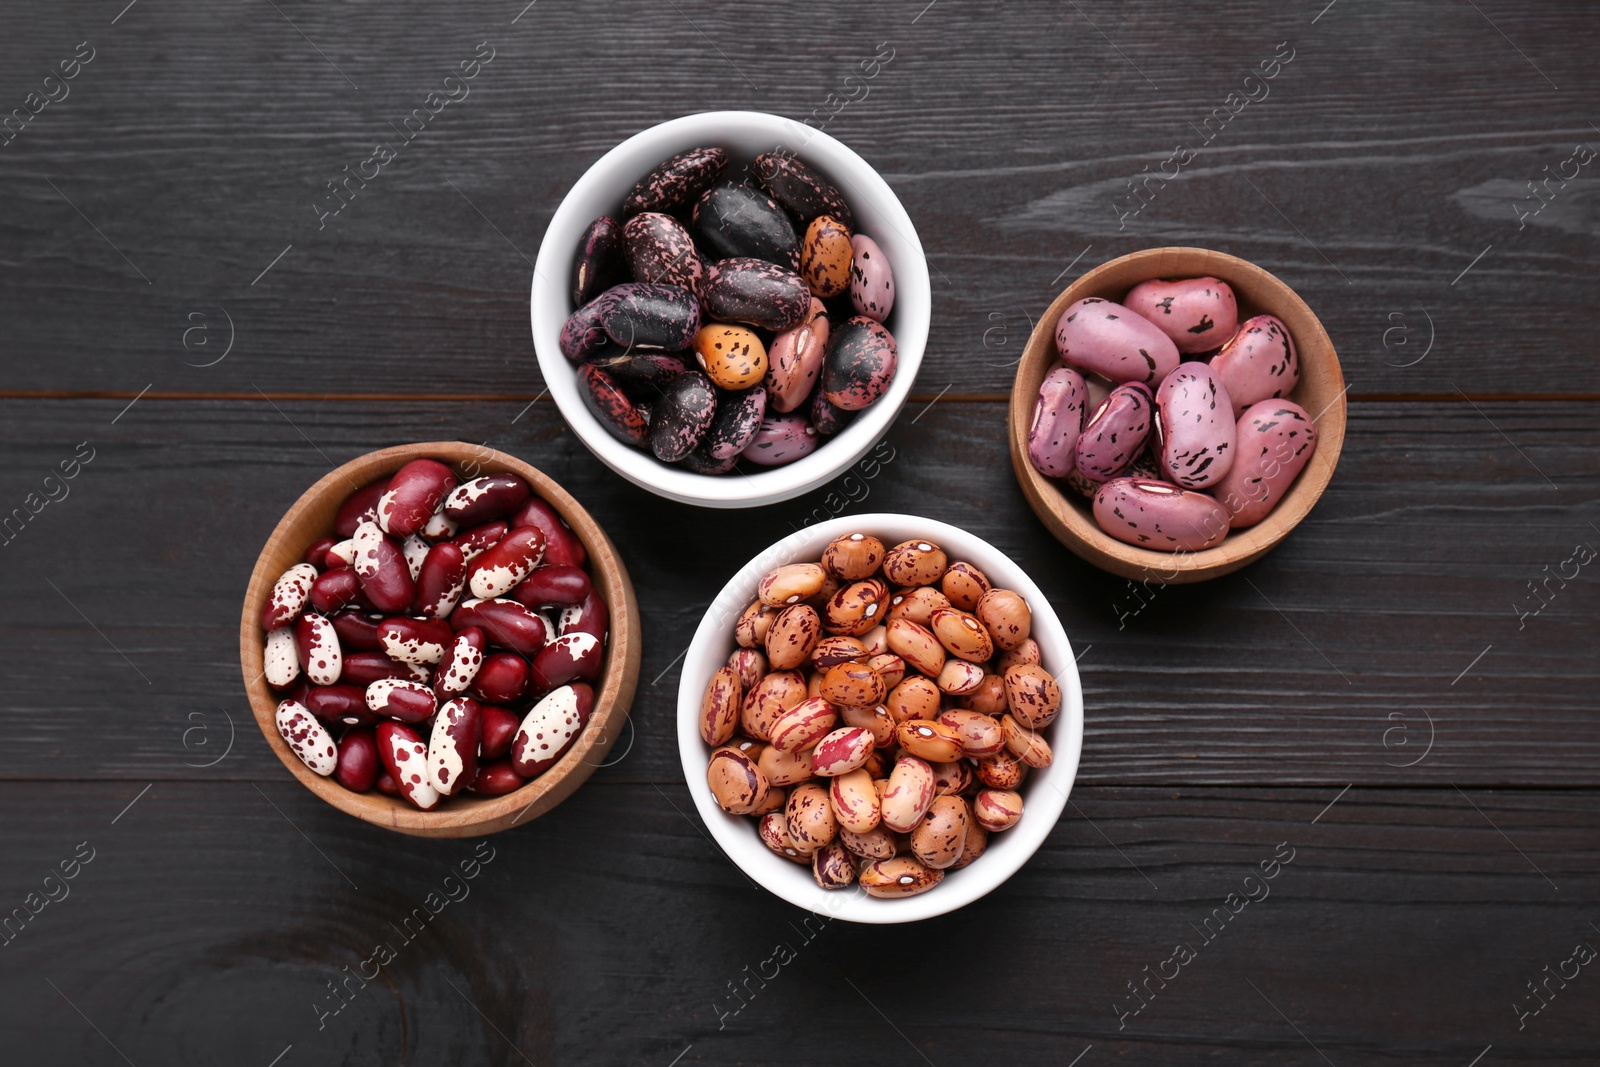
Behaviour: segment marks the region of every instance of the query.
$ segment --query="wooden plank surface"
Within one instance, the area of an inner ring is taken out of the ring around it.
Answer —
[[[1600,146],[1600,26],[1583,6],[1556,2],[1052,3],[574,4],[471,0],[449,6],[67,2],[13,13],[0,77],[0,118],[75,54],[86,57],[69,89],[0,144],[0,517],[50,491],[43,477],[77,458],[69,490],[0,542],[0,725],[0,855],[0,1028],[8,1064],[877,1063],[1590,1064],[1600,1059],[1593,974],[1556,979],[1580,942],[1600,946],[1600,719],[1594,569],[1564,567],[1579,545],[1600,546],[1600,375],[1591,351],[1598,222],[1592,161],[1573,169],[1577,145]],[[714,592],[755,550],[815,517],[880,510],[933,515],[969,528],[1031,567],[1079,651],[1088,726],[1074,801],[1036,858],[995,894],[958,913],[906,928],[826,927],[748,883],[705,836],[684,787],[674,740],[676,657]],[[666,117],[724,107],[809,116],[882,41],[895,57],[827,126],[885,174],[928,250],[935,305],[927,358],[881,474],[747,514],[709,513],[660,500],[612,475],[563,427],[533,360],[525,301],[543,229],[573,180],[616,142]],[[286,507],[330,466],[386,444],[451,437],[518,453],[568,486],[619,542],[645,610],[645,663],[629,734],[587,787],[550,816],[490,840],[494,858],[457,883],[475,843],[407,840],[341,816],[293,785],[250,720],[235,655],[238,603],[258,549]],[[1293,284],[1328,326],[1351,387],[1349,439],[1333,486],[1307,522],[1260,564],[1203,586],[1147,590],[1092,570],[1051,540],[1022,502],[1004,448],[1005,394],[1032,320],[1076,274],[1115,255],[1161,244],[1200,244],[1255,260]],[[466,59],[489,49],[479,77],[338,214],[319,221],[314,202]],[[1223,123],[1215,116],[1260,61],[1294,51],[1267,92]],[[336,1014],[331,991],[383,942],[398,951]],[[1180,143],[1196,153],[1136,211],[1128,181],[1159,170]],[[1217,918],[1280,848],[1269,897]],[[402,926],[430,892],[463,893],[419,928]],[[29,897],[79,854],[64,900]]]

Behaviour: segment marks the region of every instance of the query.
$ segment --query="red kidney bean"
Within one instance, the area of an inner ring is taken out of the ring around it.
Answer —
[[[366,608],[370,606],[362,592],[359,581],[353,567],[340,567],[322,573],[311,585],[309,601],[318,612],[329,615],[348,605]]]
[[[548,637],[546,625],[542,618],[514,600],[497,599],[471,601],[461,604],[452,614],[449,621],[458,631],[470,626],[480,627],[490,643],[499,645],[526,656],[533,656],[545,647]]]
[[[541,499],[533,497],[515,514],[511,521],[512,526],[533,525],[543,530],[546,536],[545,562],[553,564],[565,564],[583,568],[587,563],[587,551],[578,537],[558,514],[553,507]]]
[[[525,695],[528,690],[531,669],[526,659],[512,652],[496,652],[485,657],[468,691],[478,699],[492,704],[513,702]]]
[[[407,664],[396,661],[381,652],[363,651],[343,656],[343,664],[339,682],[359,686],[364,689],[373,682],[382,679],[401,679],[424,681],[428,679],[428,670],[420,665]]]
[[[354,568],[366,596],[377,610],[387,613],[397,613],[409,607],[415,596],[415,586],[407,563],[399,547],[383,533],[375,522],[364,522],[356,531]]]
[[[437,618],[448,615],[458,603],[466,584],[467,568],[466,557],[459,545],[451,542],[443,542],[432,547],[424,559],[416,581],[416,592],[413,610],[418,615]]]
[[[436,693],[444,699],[464,693],[483,665],[487,640],[481,628],[469,627],[456,636],[445,657],[435,672],[434,684]]]
[[[559,635],[564,636],[571,633],[588,633],[604,643],[608,629],[608,609],[598,590],[592,588],[579,606],[563,609],[558,626]]]
[[[448,494],[443,503],[443,514],[461,525],[476,525],[490,520],[503,518],[518,510],[528,500],[530,492],[528,485],[517,475],[506,473],[497,473],[476,478],[458,485]]]
[[[425,526],[449,491],[456,485],[456,476],[450,468],[435,460],[420,457],[409,462],[393,475],[376,508],[378,524],[385,533],[402,538],[415,534]]]
[[[275,720],[278,731],[297,757],[318,775],[327,776],[334,772],[337,762],[336,746],[326,728],[302,705],[294,701],[282,701],[276,709]]]
[[[495,762],[482,764],[471,786],[473,792],[488,796],[503,795],[516,791],[528,781],[515,771],[512,761],[507,758]]]
[[[394,778],[386,769],[382,769],[376,784],[377,791],[385,795],[397,797],[401,795],[399,787]],[[381,752],[380,754],[380,769],[381,767]]]
[[[337,543],[337,539],[330,537],[325,537],[313,542],[306,551],[302,561],[320,570],[324,568],[327,551]]]
[[[348,730],[338,744],[337,765],[334,776],[339,783],[349,790],[359,793],[367,792],[376,784],[382,767],[373,730],[365,728]]]
[[[306,614],[295,624],[295,644],[302,668],[313,683],[321,685],[333,684],[339,680],[342,664],[342,652],[337,635],[328,619],[318,615]]]
[[[341,642],[342,647],[359,651],[381,651],[381,642],[377,631],[383,617],[376,615],[371,615],[358,611],[343,611],[329,618]]]
[[[309,695],[316,688],[303,676],[296,679],[281,692],[281,700],[292,700],[305,705]]]
[[[277,579],[263,607],[260,622],[262,629],[269,632],[283,627],[296,618],[303,610],[317,575],[316,568],[309,564],[301,563],[290,567]]]
[[[504,595],[531,574],[544,556],[547,536],[537,526],[519,526],[511,530],[505,537],[476,557],[468,567],[468,584],[473,596],[482,599],[490,599]]]
[[[334,525],[335,534],[340,538],[350,539],[363,521],[375,521],[377,516],[377,503],[389,485],[389,480],[385,479],[358,490],[345,500],[336,514]]]
[[[440,708],[429,738],[427,764],[430,782],[441,795],[450,796],[464,791],[476,777],[481,726],[481,713],[478,703],[468,698],[457,698],[447,702]]]
[[[514,737],[520,725],[520,717],[508,709],[494,704],[481,704],[480,758],[484,760],[499,759],[509,754]]]
[[[515,771],[525,777],[531,778],[541,773],[557,761],[585,725],[593,706],[593,690],[587,685],[580,683],[559,688],[542,699],[525,716],[513,741],[512,758]]]
[[[311,687],[300,701],[315,715],[325,721],[349,724],[361,724],[373,722],[374,718],[366,705],[364,688],[353,684],[336,684]]]
[[[531,609],[554,605],[565,606],[580,606],[589,595],[592,587],[587,573],[580,568],[563,564],[549,564],[537,568],[523,581],[511,591],[511,597]]]
[[[395,722],[383,722],[376,727],[375,737],[382,763],[397,786],[400,795],[422,810],[429,810],[437,805],[440,797],[432,785],[427,770],[427,749],[416,730],[406,724]]]
[[[386,618],[379,626],[379,637],[383,651],[393,659],[403,662],[430,665],[439,663],[454,643],[454,632],[449,623],[440,619],[417,619],[406,617]]]
[[[434,691],[421,681],[388,678],[376,680],[368,685],[365,691],[365,699],[367,706],[374,714],[409,723],[423,722],[435,715],[438,705]]]
[[[504,537],[511,527],[507,522],[496,520],[470,529],[457,536],[452,543],[462,550],[465,560],[469,561]]]
[[[598,677],[602,661],[601,643],[595,636],[585,633],[570,633],[556,638],[543,648],[532,661],[531,676],[534,687],[540,691],[547,691],[577,679],[592,681]]]

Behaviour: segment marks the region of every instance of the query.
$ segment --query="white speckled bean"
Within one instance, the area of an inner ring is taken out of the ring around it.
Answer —
[[[430,784],[442,795],[448,796],[464,792],[477,775],[481,724],[481,710],[475,701],[467,698],[457,698],[446,702],[438,711],[429,739],[427,762]]]
[[[280,629],[266,633],[264,652],[264,674],[269,685],[278,688],[288,686],[300,672],[300,664],[293,632],[289,629]]]
[[[316,568],[306,563],[299,563],[287,569],[274,584],[262,613],[261,625],[264,630],[274,631],[285,626],[296,618],[305,607],[312,585],[318,576]]]
[[[331,736],[326,729],[305,706],[296,701],[286,700],[278,705],[275,715],[277,729],[296,756],[318,775],[327,776],[332,774],[337,765],[337,751]]]

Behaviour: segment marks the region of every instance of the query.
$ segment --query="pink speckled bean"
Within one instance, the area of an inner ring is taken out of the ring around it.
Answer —
[[[1150,390],[1140,382],[1129,382],[1114,389],[1095,410],[1077,441],[1075,466],[1090,482],[1101,483],[1124,473],[1142,452],[1154,425],[1154,399]]]
[[[1058,353],[1066,363],[1086,373],[1096,373],[1115,382],[1139,381],[1154,389],[1178,364],[1181,358],[1172,340],[1155,325],[1127,307],[1101,298],[1089,297],[1067,306],[1057,324],[1055,336]]]
[[[1047,374],[1040,386],[1034,408],[1028,436],[1028,452],[1031,463],[1040,472],[1053,477],[1064,477],[1072,471],[1075,459],[1077,443],[1084,424],[1087,395],[1087,386],[1081,374],[1071,367],[1058,366]]]
[[[874,240],[862,234],[856,234],[851,239],[853,257],[850,269],[850,291],[852,304],[856,312],[882,323],[887,319],[892,309],[895,297],[894,277],[888,259]]]
[[[1287,397],[1298,384],[1300,373],[1297,350],[1289,331],[1282,321],[1271,315],[1258,315],[1246,321],[1227,345],[1209,363],[1226,386],[1233,405],[1233,414],[1236,419],[1250,406],[1264,399]]]
[[[1233,336],[1238,326],[1238,311],[1235,293],[1227,283],[1212,276],[1188,279],[1155,279],[1136,286],[1125,296],[1124,304],[1154,324],[1173,341],[1181,354],[1193,354],[1216,350]]]
[[[1317,441],[1316,427],[1304,409],[1290,400],[1268,399],[1253,404],[1241,417],[1237,425],[1237,456],[1226,477],[1212,491],[1232,515],[1231,526],[1235,529],[1251,526],[1261,521],[1280,501],[1314,453]]]
[[[1228,534],[1229,520],[1227,509],[1212,497],[1160,481],[1125,477],[1106,482],[1095,495],[1093,510],[1097,522],[1108,534],[1128,544],[1160,551],[1196,551],[1217,544]]]
[[[1236,427],[1231,398],[1219,375],[1204,362],[1186,362],[1168,375],[1156,392],[1158,438],[1163,472],[1168,479],[1185,488],[1200,489],[1215,485],[1223,479],[1233,461]]]

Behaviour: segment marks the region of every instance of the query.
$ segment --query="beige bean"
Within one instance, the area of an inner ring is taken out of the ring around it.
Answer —
[[[986,758],[997,754],[1004,749],[1004,734],[999,722],[992,716],[975,711],[960,709],[951,709],[939,713],[937,721],[954,730],[961,741],[963,755],[976,758]]]
[[[934,800],[923,820],[911,831],[910,840],[913,853],[927,867],[944,870],[957,862],[964,847],[970,815],[967,802],[959,796],[939,796]]]
[[[837,538],[824,549],[821,562],[826,571],[846,581],[858,581],[872,576],[882,564],[886,551],[881,541],[869,535],[857,533]]]
[[[1006,589],[992,589],[985,593],[973,610],[990,634],[996,647],[1008,651],[1018,649],[1029,637],[1031,630],[1031,612],[1022,596],[1014,591]]]
[[[1060,711],[1062,696],[1059,685],[1053,675],[1039,665],[1011,667],[1004,676],[1008,708],[1019,723],[1033,729],[1042,729],[1054,721]]]
[[[699,726],[702,739],[713,747],[722,745],[732,738],[739,724],[742,694],[739,679],[733,668],[723,667],[714,671],[705,691],[700,711]]]
[[[887,640],[887,631],[885,626],[880,625],[859,636],[870,657],[883,654],[889,651]]]
[[[941,691],[947,694],[957,696],[973,692],[982,684],[985,673],[981,667],[974,663],[959,659],[949,659],[944,665],[937,677],[936,683]]]
[[[837,707],[821,697],[812,697],[801,701],[783,712],[770,726],[770,743],[773,749],[786,753],[796,753],[811,747],[833,729],[838,720]]]
[[[781,811],[785,806],[787,798],[787,788],[775,786],[770,789],[766,799],[755,808],[750,814],[756,817],[761,817],[775,811]],[[762,749],[764,754],[767,749]]]
[[[938,719],[940,711],[941,694],[937,686],[931,679],[918,675],[914,675],[905,679],[892,689],[886,699],[886,706],[891,717],[898,723],[913,719]]]
[[[1031,768],[1042,769],[1050,766],[1053,761],[1053,753],[1051,747],[1042,734],[1029,729],[1010,716],[1003,716],[1000,721],[1005,740],[1006,751]]]
[[[973,811],[977,821],[982,828],[990,832],[1002,831],[1014,825],[1023,815],[1023,799],[1019,793],[1011,790],[986,789],[979,792],[974,800]]]
[[[1004,681],[1000,674],[986,673],[980,685],[973,691],[962,696],[961,704],[964,708],[991,716],[997,716],[1008,711]]]
[[[789,836],[795,847],[808,854],[834,840],[838,831],[838,823],[831,806],[826,787],[815,782],[807,782],[796,786],[791,790],[786,807],[787,825]]]
[[[734,650],[729,659],[728,664],[738,675],[741,693],[748,693],[769,671],[764,653],[754,648],[745,648],[741,647]]]
[[[751,814],[766,799],[771,787],[770,782],[750,757],[734,748],[722,746],[713,752],[708,763],[707,781],[714,798],[720,807],[733,814]]]
[[[843,663],[831,667],[823,674],[819,694],[824,699],[834,704],[857,706],[875,706],[885,698],[884,679],[864,663]]]
[[[864,833],[858,833],[841,827],[839,839],[853,855],[868,859],[890,859],[896,854],[897,848],[894,834],[880,826]]]
[[[749,648],[762,648],[766,635],[777,612],[756,600],[745,609],[736,621],[734,633],[736,642],[739,646]]]
[[[948,870],[960,869],[970,864],[982,855],[986,850],[988,842],[988,832],[980,825],[974,815],[968,822],[966,839],[961,856]]]
[[[896,619],[888,624],[888,640],[889,650],[903,659],[909,667],[931,677],[936,677],[944,666],[947,656],[946,651],[931,632],[916,623],[906,619]]]
[[[850,853],[842,842],[836,839],[816,851],[812,857],[813,876],[818,885],[825,890],[845,889],[855,881],[856,869]]]
[[[866,665],[883,679],[886,692],[892,689],[902,681],[906,672],[906,664],[902,658],[891,653],[885,653],[869,657]]]
[[[883,566],[884,572],[889,581],[900,586],[917,586],[932,585],[940,579],[947,567],[947,556],[936,544],[920,539],[913,539],[896,545],[886,553]]]
[[[999,656],[995,665],[996,671],[1002,675],[1012,667],[1022,665],[1038,665],[1042,663],[1042,652],[1037,643],[1032,638],[1028,638],[1014,648],[1006,651]]]
[[[780,566],[767,573],[757,584],[757,597],[761,603],[770,607],[781,607],[796,604],[809,599],[820,591],[827,576],[823,568],[816,563],[795,563]]]
[[[774,670],[787,670],[799,667],[806,662],[822,636],[821,621],[815,609],[805,604],[797,604],[783,609],[773,621],[766,635],[765,650],[769,663]]]
[[[838,663],[864,662],[869,659],[865,646],[857,637],[835,635],[821,638],[810,657],[812,667],[819,671],[824,671]]]
[[[830,633],[858,636],[869,631],[881,622],[889,599],[889,588],[881,579],[871,578],[855,582],[843,588],[828,601],[824,614],[824,626]]]
[[[983,624],[974,616],[954,607],[937,609],[930,614],[929,629],[950,654],[967,661],[978,664],[986,663],[993,655],[993,641]]]
[[[920,719],[912,719],[899,724],[896,731],[896,738],[903,751],[931,763],[947,763],[962,758],[963,752],[961,739],[956,730],[935,721]]]
[[[992,756],[979,759],[976,772],[979,780],[986,786],[992,789],[1010,790],[1018,788],[1026,776],[1028,767],[1008,752],[1002,751]]]
[[[927,762],[914,756],[902,755],[897,761],[890,775],[888,787],[884,791],[881,805],[883,824],[893,831],[908,832],[921,820],[935,796],[933,771]]]
[[[820,777],[834,777],[862,767],[875,750],[876,743],[872,731],[858,727],[842,727],[831,732],[817,744],[813,753],[813,772]]]
[[[735,736],[725,747],[732,747],[753,761],[758,761],[761,754],[768,746],[763,742],[744,736]]]
[[[858,833],[865,833],[877,827],[881,820],[880,804],[870,773],[862,768],[830,779],[829,796],[836,818],[842,828]]]
[[[787,815],[781,811],[772,811],[761,816],[758,822],[758,834],[763,843],[774,853],[787,859],[803,864],[808,862],[808,858],[795,847],[787,832]]]
[[[762,752],[758,760],[758,767],[774,787],[787,787],[814,779],[811,750],[807,749],[785,752],[774,746],[768,746]]]
[[[917,895],[933,888],[943,879],[944,871],[928,867],[911,856],[899,856],[889,859],[875,860],[865,865],[858,874],[858,882],[869,895],[880,898],[899,898]]]
[[[955,607],[971,613],[985,594],[991,590],[991,583],[985,574],[977,567],[967,562],[958,561],[950,564],[941,579],[940,589]]]
[[[935,794],[939,796],[964,794],[970,790],[975,780],[975,773],[971,763],[964,759],[959,759],[955,761],[931,764],[935,773]]]
[[[769,673],[752,689],[746,693],[740,711],[741,728],[745,735],[765,742],[771,740],[771,728],[782,714],[806,698],[805,682],[799,671],[781,670]]]
[[[845,705],[839,707],[840,720],[847,726],[868,730],[873,736],[874,747],[880,749],[892,743],[895,735],[895,723],[884,705],[880,704],[869,707]]]
[[[933,610],[952,606],[948,598],[937,587],[924,586],[898,591],[892,596],[885,621],[903,618],[923,626],[927,625]]]

